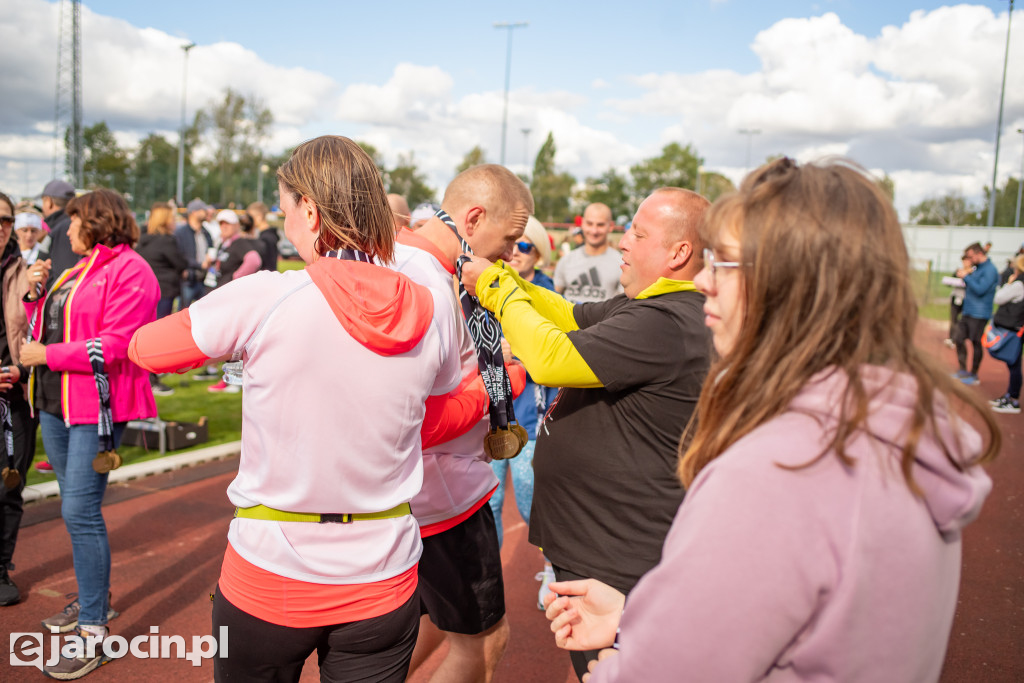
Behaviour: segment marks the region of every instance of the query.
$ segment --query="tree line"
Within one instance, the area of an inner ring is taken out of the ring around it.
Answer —
[[[227,88],[221,97],[198,111],[184,133],[184,198],[200,197],[215,204],[243,206],[257,200],[262,166],[267,169],[262,178],[264,202],[276,202],[275,171],[290,155],[290,149],[277,156],[262,152],[275,120],[260,98]],[[536,156],[531,173],[521,175],[534,194],[536,217],[545,222],[571,222],[587,203],[601,202],[609,206],[616,220],[633,215],[641,200],[658,187],[673,186],[696,190],[712,201],[735,189],[733,183],[721,173],[703,170],[704,160],[692,144],[669,143],[656,155],[638,162],[623,172],[613,167],[581,181],[555,164],[557,149],[553,134],[549,132]],[[176,194],[178,146],[160,134],[150,133],[133,149],[121,147],[106,122],[102,121],[84,129],[84,189],[107,187],[123,191],[137,210],[144,210],[156,201],[165,201]],[[417,166],[414,153],[400,154],[394,166],[387,166],[378,150],[368,142],[359,143],[378,166],[387,190],[405,196],[410,206],[437,201],[440,195]],[[973,206],[957,193],[925,200],[911,208],[910,219],[913,223],[945,225],[983,225],[989,192],[987,187],[985,207]],[[1018,181],[1012,177],[996,194],[996,224],[1012,226]],[[467,152],[453,173],[488,161],[485,150],[478,145]],[[887,175],[878,182],[891,198],[894,193],[893,180]]]
[[[991,189],[987,185],[984,189],[984,201],[978,205],[967,200],[959,191],[952,191],[942,195],[930,197],[911,207],[909,217],[911,223],[922,225],[957,226],[987,226],[988,208],[992,195]],[[997,188],[995,196],[994,226],[1013,226],[1016,218],[1019,180],[1010,176],[1002,188]]]

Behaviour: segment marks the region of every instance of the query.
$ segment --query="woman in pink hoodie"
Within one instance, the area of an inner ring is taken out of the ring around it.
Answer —
[[[24,302],[31,323],[32,340],[21,347],[21,364],[35,369],[29,380],[29,396],[39,416],[44,446],[60,487],[62,516],[71,539],[78,596],[62,613],[43,621],[45,627],[62,632],[78,628],[87,636],[105,637],[109,611],[110,550],[101,508],[108,475],[93,468],[97,452],[115,449],[126,422],[156,416],[156,409],[147,374],[127,359],[127,348],[132,335],[139,327],[154,319],[160,289],[151,268],[132,248],[140,232],[125,199],[111,190],[99,190],[71,200],[66,210],[71,219],[68,235],[73,252],[85,258],[58,276],[50,291],[42,291],[49,273],[50,261],[36,261],[28,270],[29,291]],[[46,672],[57,677],[84,675],[101,663],[95,658],[64,657]],[[102,410],[99,387],[103,385],[108,395],[107,408]]]
[[[911,288],[907,253],[893,204],[862,169],[842,160],[802,166],[782,158],[751,173],[736,192],[713,205],[704,228],[705,267],[695,282],[707,298],[704,310],[720,358],[701,394],[696,424],[688,428],[681,443],[680,478],[688,490],[664,545],[662,560],[627,597],[596,581],[552,583],[546,602],[557,644],[570,650],[616,646],[591,666],[590,681],[936,681],[940,674],[957,600],[962,527],[976,517],[992,483],[976,464],[994,457],[1000,446],[999,430],[983,405],[913,346],[918,309]],[[956,416],[967,411],[985,426],[986,440]]]
[[[354,141],[338,136],[325,136],[300,144],[277,173],[286,235],[308,266],[303,270],[282,273],[263,271],[229,282],[182,311],[141,329],[132,342],[131,357],[150,371],[167,372],[228,356],[241,362],[244,391],[241,460],[227,497],[237,506],[213,605],[214,632],[230,631],[231,657],[215,660],[215,679],[245,681],[298,680],[306,658],[317,650],[323,680],[404,681],[417,635],[420,613],[416,589],[422,542],[408,503],[421,487],[423,472],[420,432],[428,396],[446,394],[459,385],[460,369],[455,312],[445,291],[429,289],[380,264],[392,261],[395,237],[392,216],[378,168]]]

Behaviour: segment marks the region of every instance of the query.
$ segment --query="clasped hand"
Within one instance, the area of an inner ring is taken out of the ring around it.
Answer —
[[[611,647],[614,643],[626,596],[610,586],[594,579],[576,581],[554,582],[548,585],[551,591],[544,597],[545,615],[551,622],[551,629],[554,633],[557,647],[569,650],[591,650]],[[602,650],[599,660],[618,652],[613,650]],[[594,661],[588,669],[593,672]]]
[[[463,285],[470,294],[475,296],[477,281],[484,270],[493,265],[492,261],[476,255],[467,255],[469,260],[463,264],[461,272],[461,281]]]

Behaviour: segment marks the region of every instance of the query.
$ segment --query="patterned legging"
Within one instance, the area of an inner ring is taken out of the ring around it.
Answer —
[[[494,515],[500,547],[503,540],[502,511],[505,495],[507,473],[511,472],[516,505],[524,521],[529,525],[530,513],[534,487],[534,472],[532,464],[536,440],[529,440],[518,456],[505,460],[496,460],[491,462],[491,466],[499,481],[498,488],[489,500],[489,504]]]

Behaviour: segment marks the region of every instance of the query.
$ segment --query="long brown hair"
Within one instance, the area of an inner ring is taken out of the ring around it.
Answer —
[[[320,218],[320,226],[314,249],[321,255],[331,250],[346,248],[360,250],[384,263],[393,259],[395,233],[392,215],[379,169],[358,144],[343,136],[322,136],[303,143],[296,148],[289,159],[276,173],[283,188],[292,194],[296,202],[307,196],[317,206]]]
[[[701,232],[705,243],[716,248],[724,231],[738,237],[746,307],[741,329],[734,347],[712,367],[697,406],[696,423],[688,426],[680,445],[679,477],[688,487],[703,467],[748,433],[782,413],[814,375],[834,367],[848,378],[835,437],[820,457],[833,450],[846,465],[854,463],[844,450],[847,443],[866,423],[870,398],[860,374],[865,365],[882,366],[915,377],[918,397],[906,432],[901,467],[910,490],[918,491],[911,474],[918,441],[928,429],[959,468],[967,464],[954,458],[945,439],[939,436],[936,413],[940,406],[959,403],[979,415],[988,432],[987,446],[978,461],[989,460],[997,454],[1002,440],[996,423],[983,403],[913,345],[919,310],[911,287],[909,260],[898,219],[889,199],[864,170],[849,161],[837,159],[799,167],[786,158],[762,166],[746,177],[737,192],[719,200],[710,209]]]

